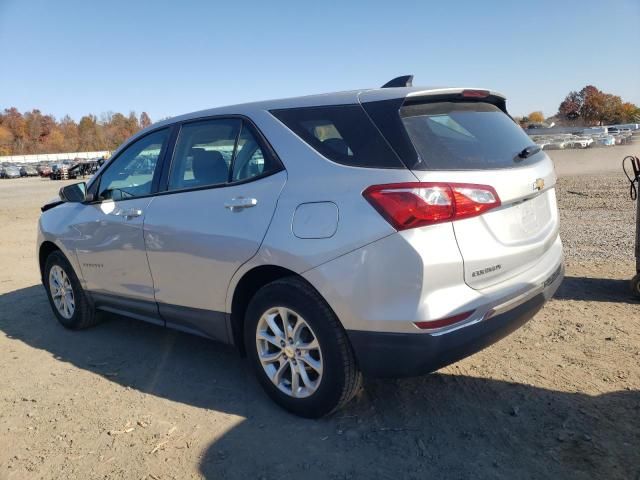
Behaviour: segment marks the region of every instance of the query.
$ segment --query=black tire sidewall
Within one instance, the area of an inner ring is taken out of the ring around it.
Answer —
[[[637,297],[638,298],[640,298],[640,274],[637,274],[631,281],[631,288],[633,295]]]
[[[49,302],[54,313],[59,322],[65,327],[74,329],[79,327],[82,322],[82,314],[84,297],[82,288],[72,267],[64,255],[61,252],[57,251],[50,254],[46,262],[44,271],[43,280]],[[58,312],[51,294],[49,279],[50,271],[53,266],[58,266],[63,269],[70,281],[74,296],[75,308],[73,315],[68,319],[64,317]]]
[[[245,346],[248,357],[259,381],[270,397],[285,409],[297,415],[309,418],[318,418],[332,411],[340,401],[346,380],[344,358],[340,345],[340,335],[345,335],[337,323],[337,319],[329,307],[310,291],[312,287],[296,282],[287,283],[277,282],[268,285],[259,290],[251,301],[246,312],[245,335]],[[320,387],[311,396],[304,398],[293,398],[279,390],[268,377],[259,360],[255,338],[255,334],[258,322],[263,313],[274,307],[286,307],[300,315],[309,325],[315,334],[322,353],[323,371]]]

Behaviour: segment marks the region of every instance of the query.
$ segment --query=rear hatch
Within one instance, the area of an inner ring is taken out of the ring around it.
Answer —
[[[555,241],[558,233],[558,217],[554,187],[556,178],[552,162],[506,113],[504,99],[484,91],[462,91],[445,96],[408,97],[400,108],[400,120],[406,136],[415,150],[415,158],[404,153],[403,160],[421,182],[469,183],[494,187],[501,204],[482,214],[452,222],[459,248],[463,258],[465,282],[474,289],[483,289],[507,280],[534,266]],[[403,149],[398,131],[392,134],[388,123],[380,122],[383,132],[397,146],[396,151]],[[371,108],[375,122],[376,112]]]

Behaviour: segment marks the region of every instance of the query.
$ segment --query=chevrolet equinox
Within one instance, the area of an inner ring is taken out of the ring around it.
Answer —
[[[470,355],[511,333],[534,315],[559,286],[564,272],[555,193],[556,177],[551,159],[537,147],[507,113],[505,98],[495,91],[464,88],[420,88],[411,86],[411,77],[400,77],[379,88],[245,104],[195,112],[153,124],[126,141],[88,182],[62,187],[59,198],[42,207],[37,244],[40,272],[54,314],[63,326],[76,330],[96,324],[98,310],[115,313],[236,345],[247,358],[266,393],[282,407],[303,417],[320,417],[342,406],[357,393],[364,375],[394,377],[425,374]]]

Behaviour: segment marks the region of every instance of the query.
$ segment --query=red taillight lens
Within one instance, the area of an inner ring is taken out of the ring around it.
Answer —
[[[490,186],[470,184],[410,182],[397,184],[375,185],[368,188],[362,194],[380,214],[397,230],[402,230],[475,216],[485,212],[500,205],[500,201],[494,189]]]

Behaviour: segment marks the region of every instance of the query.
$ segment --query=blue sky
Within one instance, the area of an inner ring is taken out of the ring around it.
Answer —
[[[77,119],[86,113],[147,111],[154,120],[204,108],[255,100],[379,86],[396,75],[414,73],[416,85],[475,86],[492,88],[507,94],[509,111],[517,115],[540,109],[551,116],[567,92],[590,84],[640,105],[640,0],[592,1],[439,1],[333,1],[145,1],[0,0],[0,110],[13,105],[21,110],[36,108],[59,117],[68,114]]]

